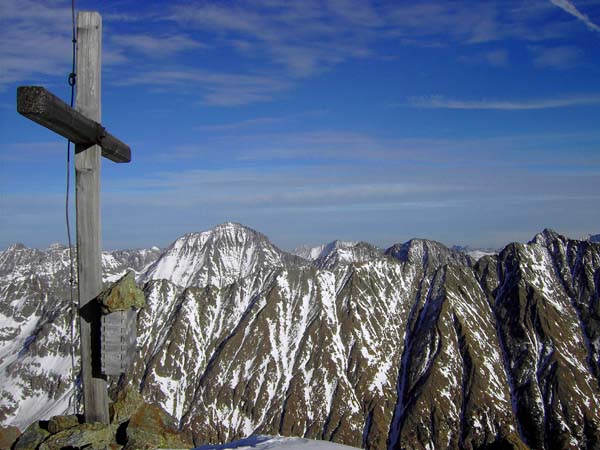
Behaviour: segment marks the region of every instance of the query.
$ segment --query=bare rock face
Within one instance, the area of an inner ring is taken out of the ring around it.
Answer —
[[[495,331],[495,321],[493,312],[471,269],[460,266],[444,266],[433,279],[423,306],[415,320],[415,325],[407,338],[409,346],[406,351],[405,366],[401,372],[400,393],[392,435],[393,445],[401,447],[410,441],[416,447],[426,448],[431,442],[435,448],[480,448],[499,442],[505,442],[511,437],[519,443],[516,422],[512,413],[510,391],[503,365],[501,347]]]
[[[126,429],[126,444],[123,450],[142,450],[160,448],[192,448],[191,435],[182,434],[179,430],[177,421],[166,413],[159,407],[155,405],[143,405],[145,406],[136,410],[129,420]]]
[[[527,245],[511,244],[499,256],[499,274],[494,306],[498,320],[498,331],[506,349],[507,371],[512,384],[515,412],[525,439],[532,448],[594,448],[600,441],[600,418],[597,406],[600,400],[598,389],[599,379],[597,375],[598,359],[597,347],[598,305],[600,254],[597,247],[585,242],[571,241],[546,229]]]
[[[0,253],[0,421],[13,424],[23,430],[35,420],[44,419],[67,412],[73,413],[72,403],[74,399],[72,388],[78,372],[78,355],[75,355],[75,371],[72,370],[71,341],[78,342],[78,327],[73,325],[73,316],[76,306],[71,303],[70,286],[70,259],[68,247],[53,245],[45,251],[29,249],[22,245],[14,245]],[[128,270],[141,271],[158,256],[159,249],[103,252],[104,279],[107,284],[119,278]],[[75,291],[73,295],[75,303],[78,297]]]
[[[382,251],[365,243],[336,242],[290,255],[273,246],[264,235],[237,224],[226,223],[206,232],[189,234],[176,241],[144,269],[137,269],[137,281],[143,288],[147,304],[138,317],[138,356],[129,372],[110,387],[119,396],[125,385],[175,418],[156,419],[156,429],[187,430],[196,445],[226,442],[253,434],[286,435],[328,440],[369,449],[596,449],[600,444],[600,244],[568,239],[546,229],[527,244],[510,244],[498,254],[474,258],[433,241],[415,239]],[[68,307],[58,293],[61,282],[26,271],[30,260],[44,261],[52,252],[31,251],[17,246],[0,253],[0,260],[14,267],[0,267],[1,312],[12,321],[0,331],[5,335],[0,374],[11,388],[0,387],[0,412],[5,422],[25,425],[50,409],[22,407],[31,399],[43,405],[62,405],[55,398],[70,398],[69,359],[58,360],[54,379],[40,355],[67,355],[64,314]],[[115,423],[151,423],[148,411],[122,405],[112,411]],[[146,446],[143,429],[132,441]],[[67,272],[54,271],[52,277],[66,276]]]
[[[13,426],[9,426],[5,427],[0,425],[0,450],[10,450],[12,446],[17,439],[21,434],[18,428]]]

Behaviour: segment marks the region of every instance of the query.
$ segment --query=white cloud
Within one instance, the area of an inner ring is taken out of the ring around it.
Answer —
[[[119,47],[134,50],[151,56],[156,55],[164,55],[173,54],[199,48],[205,48],[206,45],[184,35],[173,35],[153,36],[146,34],[121,34],[113,37],[111,41]]]
[[[59,8],[54,4],[46,2],[3,0],[0,4],[0,68],[0,90],[4,90],[10,84],[27,80],[34,81],[42,78],[63,76],[65,81],[70,70],[71,50],[71,8]]]
[[[217,106],[233,106],[270,100],[274,94],[287,88],[288,84],[283,80],[268,76],[258,75],[246,75],[198,70],[189,68],[178,70],[147,71],[121,79],[116,84],[125,86],[130,85],[142,85],[160,87],[167,87],[171,90],[178,89],[188,93],[200,93],[200,97],[205,104]]]
[[[309,110],[286,115],[255,117],[248,119],[241,120],[233,122],[219,123],[216,124],[212,122],[211,118],[207,118],[208,124],[198,125],[195,129],[208,132],[221,132],[225,131],[232,132],[253,132],[267,128],[274,128],[270,126],[277,123],[277,125],[303,122],[305,119],[310,118],[322,117],[329,112],[323,109],[317,109],[315,110]]]
[[[220,124],[208,125],[202,125],[195,128],[201,131],[212,132],[234,131],[239,130],[245,130],[281,122],[286,119],[283,117],[257,117],[259,118],[248,119],[239,121]]]
[[[557,20],[543,21],[548,9],[555,9],[550,3],[532,4],[511,3],[507,6],[494,2],[452,2],[427,0],[410,4],[379,3],[360,0],[338,0],[290,2],[274,0],[231,2],[173,2],[166,6],[150,8],[139,13],[108,11],[103,15],[112,31],[107,35],[103,61],[107,64],[135,64],[143,69],[145,63],[156,65],[156,59],[205,48],[229,48],[248,60],[239,65],[239,75],[248,73],[248,67],[261,67],[262,76],[276,81],[271,89],[230,85],[225,89],[218,89],[215,81],[203,90],[202,98],[205,103],[223,106],[246,104],[270,100],[305,77],[313,76],[349,60],[394,57],[393,46],[386,45],[385,55],[381,55],[380,44],[415,45],[425,47],[487,43],[509,38],[531,41],[537,41],[564,36],[565,30],[557,26]],[[66,76],[70,59],[70,9],[55,0],[3,0],[0,4],[0,61],[0,89],[12,83],[32,78]],[[497,67],[508,66],[508,54],[501,50],[479,51],[479,56],[469,56]],[[152,29],[161,30],[157,35],[132,32],[119,34],[122,26],[132,24],[129,29],[137,30],[136,25],[151,22]],[[159,74],[153,77],[143,76],[144,84],[170,89],[165,77]],[[180,57],[172,72],[191,72],[191,62]],[[555,0],[556,4],[585,18],[570,2]],[[550,56],[540,57],[539,65],[553,64]],[[181,88],[182,83],[173,79],[175,88]],[[195,35],[196,31],[202,33],[202,42]],[[555,62],[562,57],[555,54]]]
[[[505,67],[509,65],[508,52],[502,49],[498,49],[483,54],[484,59],[491,65],[497,67]]]
[[[524,110],[547,109],[577,106],[596,105],[600,104],[600,94],[585,95],[542,99],[512,100],[495,100],[491,99],[473,100],[467,100],[451,99],[441,96],[416,97],[409,99],[409,104],[414,107],[421,108],[444,109],[485,110]]]
[[[198,205],[229,209],[241,207],[249,208],[260,207],[305,207],[366,204],[377,202],[415,201],[428,196],[439,198],[443,195],[470,190],[465,185],[427,180],[395,181],[391,175],[377,181],[370,177],[360,176],[360,170],[349,168],[343,173],[335,173],[330,166],[313,166],[309,168],[288,167],[274,169],[234,168],[218,170],[203,170],[195,169],[160,173],[149,179],[126,180],[111,187],[121,193],[125,192],[140,193],[151,205],[185,208],[194,208]],[[154,194],[147,197],[148,190],[152,190]]]
[[[325,2],[310,1],[296,2],[242,2],[233,6],[227,3],[192,5],[176,5],[168,18],[189,29],[211,31],[223,38],[222,43],[230,45],[244,56],[248,56],[250,52],[259,52],[268,57],[270,61],[286,71],[287,75],[294,77],[303,77],[312,75],[352,58],[361,58],[370,54],[369,45],[376,37],[375,31],[382,21],[378,12],[362,1],[352,0]]]
[[[560,46],[556,47],[546,48],[536,47],[532,48],[536,55],[533,60],[534,67],[542,68],[567,69],[577,65],[581,61],[583,53],[579,48],[571,46]]]
[[[600,32],[600,26],[591,21],[589,17],[579,11],[573,3],[567,0],[550,0],[551,3],[558,7],[562,9],[576,18],[586,24],[588,28],[597,32]]]
[[[509,66],[509,53],[504,49],[497,49],[479,53],[464,55],[458,58],[459,61],[470,64],[487,64],[494,67],[505,68]]]

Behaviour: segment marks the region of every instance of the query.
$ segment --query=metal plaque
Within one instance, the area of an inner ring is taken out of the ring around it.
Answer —
[[[137,315],[135,309],[131,308],[129,310],[123,311],[118,311],[101,316],[101,370],[104,375],[119,375],[126,372],[132,361],[135,355],[137,332],[136,334],[137,322]]]

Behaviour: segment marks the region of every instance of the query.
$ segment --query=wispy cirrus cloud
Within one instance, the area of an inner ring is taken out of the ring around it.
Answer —
[[[482,2],[425,0],[408,4],[396,2],[392,2],[384,8],[383,13],[387,24],[386,35],[399,36],[404,43],[414,42],[417,46],[423,46],[427,43],[437,46],[470,45],[478,45],[502,41],[507,39],[531,42],[537,42],[565,37],[570,31],[558,20],[545,20],[554,9],[549,3],[533,1],[490,1]]]
[[[52,3],[27,0],[18,1],[14,0],[5,0],[0,3],[0,68],[0,91],[5,89],[9,84],[28,79],[65,74],[70,66],[70,54],[71,13],[70,8],[58,7]]]
[[[188,36],[175,34],[154,36],[147,34],[119,34],[112,38],[111,43],[116,46],[122,49],[128,49],[152,56],[157,55],[161,56],[184,52],[192,49],[205,48],[208,46]]]
[[[477,100],[469,100],[453,99],[442,96],[437,96],[415,97],[409,99],[409,105],[418,108],[445,109],[480,110],[525,110],[548,109],[578,106],[600,105],[600,94],[593,94],[591,95],[581,95],[575,96],[540,99],[510,100],[485,99]]]
[[[579,11],[577,7],[569,0],[550,0],[551,3],[565,11],[584,23],[588,28],[596,32],[600,32],[600,26],[596,24],[585,14]]]
[[[483,54],[484,59],[491,65],[495,67],[507,67],[509,64],[509,59],[508,52],[503,49],[498,49],[487,52]]]
[[[532,47],[531,49],[535,55],[533,61],[534,66],[539,68],[564,69],[569,69],[579,64],[582,59],[583,54],[582,50],[576,47],[564,45],[565,46],[551,47]]]
[[[245,56],[266,55],[272,63],[284,68],[288,75],[295,77],[306,77],[322,71],[351,58],[361,58],[370,54],[370,44],[376,38],[375,31],[382,22],[380,15],[368,2],[353,0],[338,0],[324,3],[312,1],[300,2],[270,2],[199,4],[181,4],[173,6],[171,15],[167,18],[191,30],[210,30],[223,38],[223,43],[228,44]]]
[[[232,132],[244,132],[260,130],[263,132],[267,128],[273,128],[272,125],[280,126],[282,124],[298,123],[299,121],[303,121],[308,118],[324,117],[329,111],[325,109],[315,109],[291,114],[276,116],[268,116],[256,117],[232,122],[203,124],[195,127],[196,130],[208,132],[221,132],[225,131]]]
[[[172,90],[178,88],[188,92],[200,93],[201,101],[205,104],[217,106],[233,106],[270,100],[274,94],[287,88],[288,84],[284,80],[266,75],[243,75],[231,73],[205,71],[191,68],[184,68],[179,70],[146,71],[115,82],[115,84],[123,86],[136,85],[144,85],[159,88],[166,87]]]
[[[464,55],[458,58],[458,61],[469,64],[487,64],[493,67],[502,68],[507,68],[510,64],[510,60],[508,51],[504,49],[497,49],[488,51],[474,54]]]
[[[196,127],[196,130],[208,132],[217,132],[230,131],[245,130],[281,122],[286,119],[282,117],[258,117],[256,118],[243,120],[239,121],[220,124],[208,125],[201,125]]]
[[[259,0],[232,2],[169,2],[168,6],[138,13],[107,8],[104,18],[114,31],[106,39],[104,62],[110,64],[138,63],[142,56],[148,62],[207,48],[231,49],[242,58],[238,74],[248,74],[248,67],[260,67],[271,78],[286,80],[286,89],[306,78],[321,73],[350,60],[392,57],[389,46],[384,52],[381,45],[432,47],[481,45],[506,39],[515,39],[536,42],[564,37],[565,31],[556,20],[545,21],[549,10],[556,10],[549,2],[454,2],[427,0],[410,4],[400,4],[359,0],[335,0],[292,2],[277,0]],[[36,75],[54,76],[70,64],[70,9],[53,0],[4,0],[0,5],[0,38],[4,44],[0,48],[0,87]],[[218,105],[247,104],[273,98],[280,90],[277,84],[269,94],[243,88],[241,92],[234,90],[226,99],[225,92],[207,92],[203,99],[206,103]],[[507,50],[480,50],[478,62],[496,67],[507,67],[509,59]],[[163,32],[156,34],[130,32],[121,33],[123,23],[130,29],[145,22],[166,27]],[[587,20],[594,30],[597,26],[565,0],[552,0],[556,5]],[[540,57],[539,65],[557,64],[568,56],[562,55]],[[180,59],[177,70],[189,71],[194,63]],[[202,39],[197,39],[196,33],[202,33]]]

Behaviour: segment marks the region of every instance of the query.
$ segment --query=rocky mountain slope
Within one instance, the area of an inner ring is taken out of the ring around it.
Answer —
[[[562,449],[573,448],[594,449],[600,447],[600,244],[568,239],[546,229],[527,244],[510,244],[498,254],[476,259],[433,241],[415,239],[382,251],[366,243],[335,242],[294,256],[278,249],[261,234],[237,224],[226,223],[206,232],[184,235],[163,252],[128,252],[105,255],[106,279],[129,267],[135,268],[149,304],[138,317],[138,357],[128,375],[113,381],[113,390],[128,384],[137,387],[146,399],[158,403],[194,434],[196,444],[226,442],[256,433],[323,439],[363,448],[466,449],[503,448]],[[39,251],[13,246],[0,254],[0,419],[21,426],[32,420],[66,408],[71,388],[67,310],[68,260],[60,247]]]
[[[73,399],[72,392],[73,380],[71,354],[71,332],[77,334],[77,329],[71,330],[70,262],[69,249],[56,243],[44,251],[26,248],[23,244],[14,244],[0,254],[0,421],[17,425],[23,430],[28,424],[39,418],[46,418],[66,411]],[[147,250],[105,252],[102,256],[105,281],[115,280],[126,270],[144,271],[147,265],[154,261],[161,252],[158,248]]]

